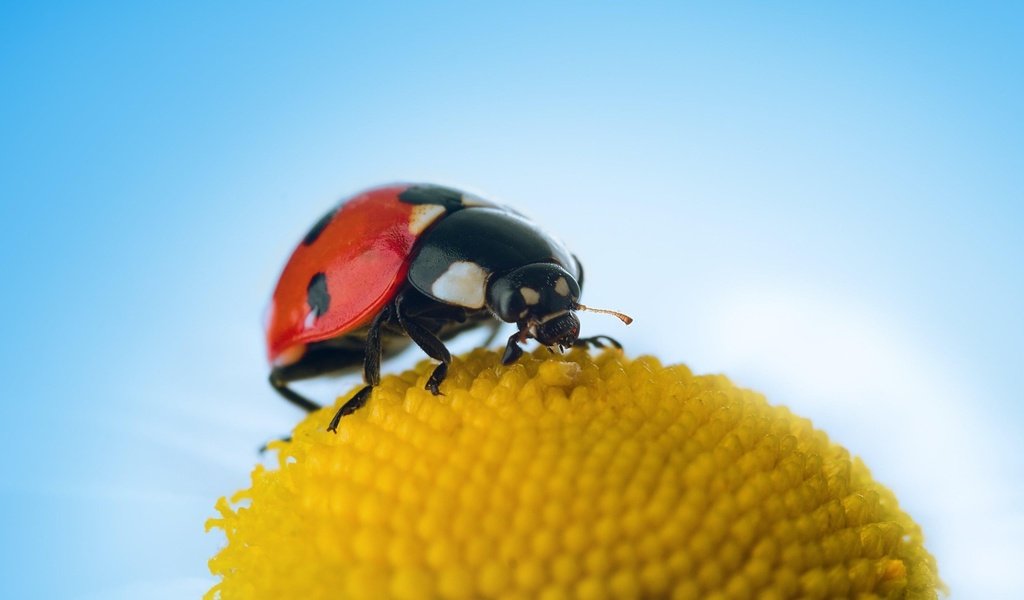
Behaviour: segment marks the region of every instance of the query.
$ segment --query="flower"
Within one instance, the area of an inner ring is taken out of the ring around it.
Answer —
[[[935,598],[941,588],[934,559],[924,548],[921,529],[900,509],[891,491],[873,481],[866,467],[805,420],[720,376],[695,376],[683,365],[663,367],[654,357],[627,358],[620,352],[551,354],[542,348],[505,367],[494,352],[479,349],[454,360],[440,397],[422,389],[433,365],[424,361],[414,370],[384,378],[365,408],[343,419],[336,435],[325,430],[335,408],[315,412],[296,427],[291,442],[274,442],[280,460],[276,469],[254,468],[251,487],[217,503],[220,515],[206,524],[224,530],[228,543],[210,562],[211,571],[221,578],[206,598],[236,599],[417,598]]]

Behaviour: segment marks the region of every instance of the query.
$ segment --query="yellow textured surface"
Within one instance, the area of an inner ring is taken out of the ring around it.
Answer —
[[[433,365],[424,361],[416,370],[385,378],[365,408],[342,420],[337,435],[324,431],[334,408],[313,413],[295,429],[293,443],[274,443],[280,458],[278,469],[255,468],[250,488],[216,504],[221,516],[207,523],[226,532],[227,544],[210,562],[211,571],[222,579],[206,596],[221,599],[434,598],[677,598],[681,599],[882,598],[935,598],[939,585],[934,560],[923,547],[920,529],[899,507],[891,492],[871,479],[868,469],[804,420],[719,376],[695,376],[684,366],[664,367],[648,356],[629,361],[616,351],[593,356],[579,350],[560,357],[541,349],[509,367],[499,366],[499,355],[482,349],[456,359],[438,398],[422,389]]]

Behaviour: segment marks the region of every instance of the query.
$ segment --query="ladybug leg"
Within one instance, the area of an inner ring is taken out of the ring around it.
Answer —
[[[373,389],[374,385],[365,385],[337,411],[328,426],[327,430],[336,433],[341,418],[354,412],[365,405]]]
[[[502,324],[502,322],[496,319],[490,321],[488,328],[489,328],[488,336],[485,340],[481,345],[483,347],[489,347],[494,341],[497,337],[500,331]]]
[[[301,395],[288,387],[289,382],[306,379],[328,373],[343,370],[350,365],[354,365],[363,360],[363,346],[354,347],[310,348],[298,362],[290,365],[275,367],[269,375],[269,383],[281,396],[290,402],[308,412],[313,412],[322,408],[319,404]]]
[[[606,344],[620,350],[623,346],[615,339],[605,335],[598,335],[586,338],[579,338],[574,342],[573,346],[587,348],[591,346],[599,348],[605,348]]]
[[[364,381],[366,385],[344,404],[338,410],[328,425],[328,431],[336,432],[341,418],[354,412],[366,404],[374,387],[380,383],[380,366],[382,355],[381,328],[391,317],[391,308],[389,304],[377,315],[371,323],[367,334],[364,358]]]
[[[501,361],[502,365],[508,365],[514,363],[522,356],[523,352],[522,348],[519,346],[521,334],[518,331],[509,337]]]
[[[441,340],[417,323],[411,321],[407,321],[402,324],[410,338],[430,357],[441,362],[435,368],[424,387],[435,395],[440,395],[439,386],[445,379],[451,359],[450,352]]]
[[[441,362],[435,368],[424,387],[435,395],[440,395],[439,386],[446,377],[451,358],[450,352],[441,340],[428,329],[416,321],[404,315],[401,308],[401,296],[396,302],[399,323],[416,345],[430,357]]]
[[[320,409],[320,405],[312,401],[291,389],[287,386],[287,382],[281,375],[278,369],[274,369],[269,376],[269,383],[281,396],[307,412],[313,412]]]

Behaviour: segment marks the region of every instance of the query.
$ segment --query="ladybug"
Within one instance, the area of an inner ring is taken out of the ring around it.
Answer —
[[[463,331],[483,326],[492,326],[492,336],[503,322],[516,324],[518,330],[508,338],[501,363],[510,365],[522,355],[520,344],[531,338],[548,347],[620,345],[606,335],[580,339],[580,323],[574,311],[589,310],[615,315],[628,325],[633,319],[620,313],[589,308],[579,303],[584,274],[579,260],[558,241],[513,210],[446,186],[405,184],[380,187],[357,194],[328,212],[309,230],[284,267],[268,308],[266,337],[271,386],[286,399],[309,412],[322,407],[288,387],[289,382],[342,371],[362,365],[365,385],[338,410],[327,429],[335,432],[340,419],[363,406],[380,380],[380,362],[413,343],[438,362],[424,388],[438,395],[452,358],[444,342]]]

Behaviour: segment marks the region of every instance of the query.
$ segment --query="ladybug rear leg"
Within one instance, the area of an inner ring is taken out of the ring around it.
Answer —
[[[380,365],[382,357],[381,327],[390,320],[392,309],[388,304],[374,319],[371,323],[367,334],[364,357],[364,381],[366,385],[338,409],[328,426],[328,431],[336,432],[341,418],[354,412],[365,405],[371,394],[373,388],[380,384]]]
[[[400,296],[396,302],[398,321],[406,333],[428,356],[441,362],[435,368],[424,387],[435,395],[440,395],[439,387],[446,377],[451,358],[450,352],[441,340],[427,328],[422,325],[415,319],[404,314],[402,308],[402,297]]]
[[[281,377],[280,373],[276,369],[269,375],[269,382],[276,392],[284,398],[307,412],[313,412],[320,409],[320,405],[312,401],[291,389],[287,385],[287,381]]]
[[[322,408],[319,404],[307,398],[288,387],[289,382],[307,379],[328,373],[335,372],[363,361],[364,352],[362,347],[352,345],[344,347],[319,347],[309,348],[299,361],[289,365],[274,367],[269,376],[269,383],[282,397],[307,412],[313,412]]]

